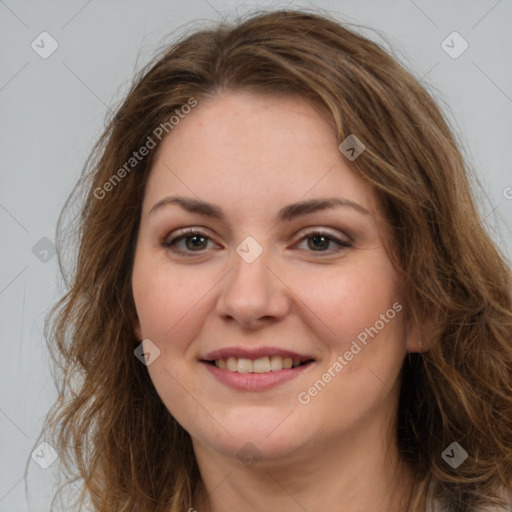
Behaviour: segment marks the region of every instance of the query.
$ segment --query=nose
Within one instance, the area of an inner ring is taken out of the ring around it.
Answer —
[[[223,320],[237,323],[245,329],[255,329],[285,316],[289,308],[289,289],[281,278],[266,250],[265,249],[254,261],[248,262],[235,251],[233,251],[233,264],[230,271],[222,281],[220,294],[217,303],[217,313]]]

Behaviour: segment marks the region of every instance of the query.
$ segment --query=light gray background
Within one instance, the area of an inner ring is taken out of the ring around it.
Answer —
[[[45,253],[31,250],[43,236],[54,242],[56,221],[64,201],[80,173],[94,141],[103,129],[105,114],[122,98],[134,74],[164,42],[194,25],[194,20],[217,20],[258,8],[318,6],[346,20],[381,30],[408,68],[445,103],[445,109],[486,192],[479,203],[493,236],[509,257],[512,252],[512,176],[509,151],[512,144],[512,65],[511,0],[400,0],[391,2],[352,0],[305,2],[276,2],[254,1],[241,4],[230,0],[132,1],[67,0],[39,2],[0,0],[0,147],[1,151],[0,224],[2,236],[0,282],[1,333],[3,360],[0,383],[0,512],[47,511],[52,491],[55,464],[45,471],[31,460],[28,479],[29,497],[27,502],[23,477],[24,466],[40,431],[42,419],[56,395],[49,369],[42,328],[45,315],[58,296],[56,256],[44,262]],[[453,30],[459,32],[470,46],[457,60],[449,56],[440,45]],[[42,59],[30,45],[45,30],[58,42],[58,48],[48,59]],[[369,38],[382,42],[376,34],[364,32]]]

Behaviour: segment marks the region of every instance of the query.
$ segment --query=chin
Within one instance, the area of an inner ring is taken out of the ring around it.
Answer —
[[[254,461],[258,460],[261,466],[265,461],[274,463],[292,457],[302,450],[308,443],[309,438],[303,427],[292,419],[295,414],[281,411],[267,415],[253,413],[256,419],[252,421],[243,420],[219,422],[226,430],[217,425],[216,435],[212,436],[213,432],[209,424],[196,436],[202,444],[206,445],[211,449],[230,457],[238,458],[244,464],[246,459]]]

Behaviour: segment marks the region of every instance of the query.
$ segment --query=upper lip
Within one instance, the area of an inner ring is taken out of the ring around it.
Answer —
[[[300,359],[302,362],[314,359],[312,356],[298,353],[296,352],[276,347],[268,347],[252,348],[252,349],[241,347],[228,347],[221,349],[215,350],[208,353],[201,359],[207,361],[213,361],[222,359],[226,359],[230,357],[238,358],[257,359],[267,356],[279,356],[285,358]]]

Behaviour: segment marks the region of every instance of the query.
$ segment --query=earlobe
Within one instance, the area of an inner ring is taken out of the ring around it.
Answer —
[[[134,334],[137,340],[140,341],[142,340],[142,335],[140,323],[137,318],[137,320],[134,323],[133,330],[134,328]]]
[[[433,325],[431,321],[425,321],[421,327],[415,326],[411,329],[408,337],[407,344],[407,351],[410,353],[419,353],[426,352],[430,350],[433,337]]]

